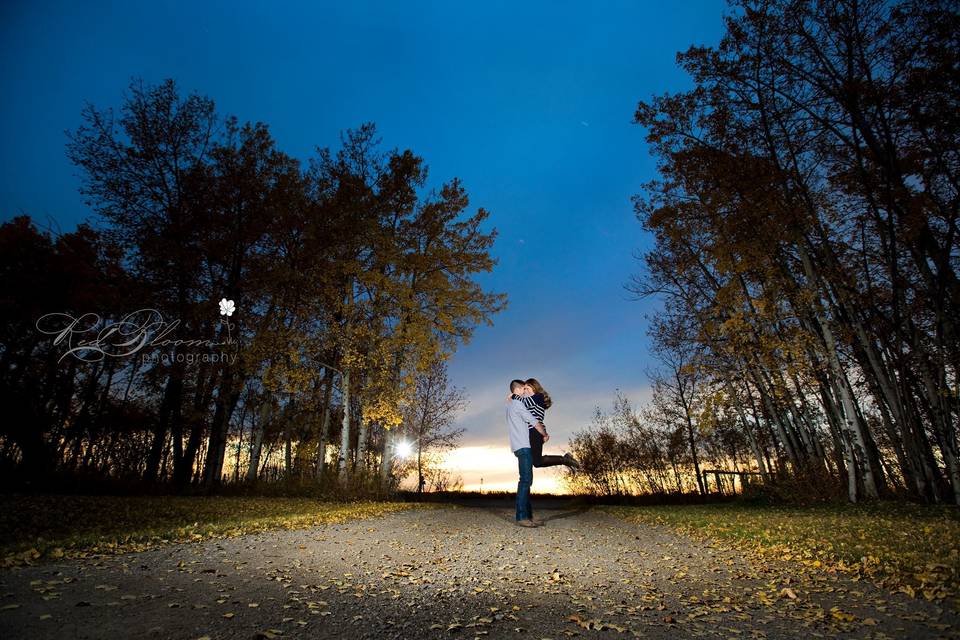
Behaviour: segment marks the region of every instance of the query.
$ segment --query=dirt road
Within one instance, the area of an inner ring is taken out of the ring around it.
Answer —
[[[516,527],[508,508],[448,507],[416,509],[376,518],[294,531],[279,531],[176,545],[135,553],[0,571],[0,639],[148,638],[540,638],[659,638],[960,637],[960,620],[952,610],[832,575],[797,578],[788,562],[766,567],[750,563],[737,553],[706,546],[662,528],[627,524],[597,509],[536,510],[547,523],[536,530]]]

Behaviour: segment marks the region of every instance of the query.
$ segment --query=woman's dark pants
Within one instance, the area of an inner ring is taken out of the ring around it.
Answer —
[[[542,451],[544,442],[542,434],[536,429],[530,427],[529,435],[532,463],[532,467],[544,467],[555,466],[565,464],[565,460],[563,456],[553,455],[543,455]]]

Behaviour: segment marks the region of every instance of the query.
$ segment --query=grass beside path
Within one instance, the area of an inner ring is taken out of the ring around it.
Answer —
[[[414,503],[380,502],[333,503],[307,498],[268,497],[98,496],[48,495],[35,496],[4,495],[0,497],[0,566],[6,567],[52,559],[83,557],[95,553],[117,553],[142,550],[163,544],[232,536],[273,529],[293,529],[377,516],[397,511],[426,506]]]
[[[761,559],[775,559],[799,562],[811,571],[843,572],[856,579],[867,578],[885,587],[930,600],[950,599],[960,607],[960,508],[888,503],[860,505],[762,506],[738,503],[706,505],[632,507],[610,506],[601,509],[629,521],[667,526],[697,538],[710,540],[756,554]]]

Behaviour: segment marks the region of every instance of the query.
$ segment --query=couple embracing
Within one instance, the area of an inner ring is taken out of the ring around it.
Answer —
[[[574,469],[580,468],[578,462],[568,452],[562,456],[554,455],[542,455],[543,445],[550,437],[543,423],[545,412],[552,404],[550,396],[536,379],[530,378],[526,380],[511,380],[510,387],[511,394],[507,397],[506,417],[511,448],[518,460],[519,468],[519,478],[516,502],[516,524],[525,527],[535,527],[543,525],[543,521],[533,518],[530,500],[530,489],[533,477],[533,467],[544,467],[560,465],[566,465]]]

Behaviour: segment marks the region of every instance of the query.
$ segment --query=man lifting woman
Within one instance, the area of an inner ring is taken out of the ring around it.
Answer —
[[[510,393],[507,400],[506,416],[511,448],[518,460],[519,470],[519,478],[517,495],[516,522],[519,526],[532,527],[541,526],[544,521],[533,518],[530,500],[530,489],[532,482],[532,468],[564,465],[578,470],[579,465],[575,458],[568,453],[562,456],[542,454],[544,444],[550,437],[543,422],[546,410],[553,404],[550,396],[536,379],[530,378],[524,381],[517,379],[510,381]]]

